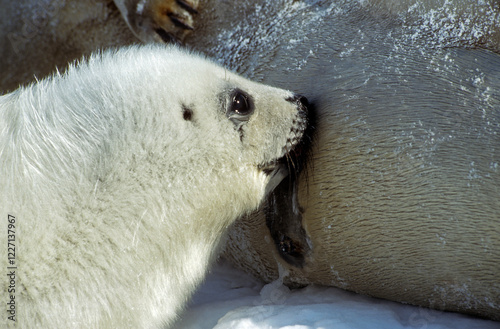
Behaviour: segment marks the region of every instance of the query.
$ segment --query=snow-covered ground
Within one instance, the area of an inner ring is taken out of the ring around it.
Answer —
[[[273,328],[292,329],[328,328],[337,329],[477,329],[500,329],[500,322],[488,321],[459,314],[436,311],[363,296],[329,287],[310,286],[302,289],[290,290],[277,281],[266,285],[239,270],[233,268],[226,264],[222,263],[215,266],[205,283],[198,291],[182,318],[176,326],[177,329],[203,329],[207,328],[228,329],[269,329]]]

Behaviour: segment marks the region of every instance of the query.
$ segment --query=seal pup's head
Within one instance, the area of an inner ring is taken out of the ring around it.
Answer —
[[[234,125],[234,129],[238,132],[241,144],[247,149],[250,156],[261,160],[256,162],[256,168],[270,178],[266,190],[266,196],[289,174],[289,168],[294,166],[293,158],[290,154],[301,142],[308,123],[308,102],[305,97],[266,86],[268,90],[255,90],[255,85],[254,88],[248,86],[245,90],[235,87],[222,94],[222,103],[227,117]],[[281,98],[272,95],[275,93],[282,94]]]
[[[199,174],[211,171],[211,179],[232,180],[232,184],[246,184],[249,191],[258,185],[264,188],[262,197],[267,196],[288,173],[292,166],[290,154],[297,151],[308,124],[308,103],[306,98],[289,91],[254,82],[240,76],[224,68],[203,56],[187,52],[176,47],[166,47],[148,46],[149,52],[130,50],[132,56],[143,56],[147,54],[148,60],[137,61],[132,65],[145,65],[149,67],[133,71],[149,72],[148,84],[155,86],[153,92],[148,88],[149,96],[155,99],[153,116],[166,115],[159,121],[163,125],[155,128],[158,132],[157,136],[168,135],[169,158],[175,158],[180,167],[184,158],[193,173]],[[159,132],[168,128],[168,133],[163,134]],[[151,128],[143,127],[143,131],[151,131]],[[155,144],[162,143],[155,137]],[[132,64],[122,65],[123,68]],[[150,118],[150,115],[140,117]],[[244,179],[250,177],[250,181]]]
[[[51,87],[51,103],[65,103],[63,107],[76,112],[69,117],[77,118],[77,127],[98,127],[97,131],[80,133],[78,139],[100,140],[104,148],[98,151],[98,158],[103,159],[103,152],[114,159],[107,161],[99,160],[99,164],[114,163],[109,167],[103,167],[97,177],[91,177],[91,181],[109,179],[109,172],[125,174],[119,181],[128,181],[128,172],[140,173],[140,181],[152,182],[151,174],[157,171],[162,174],[154,178],[159,190],[178,191],[173,195],[165,198],[176,204],[188,201],[201,208],[203,203],[211,201],[205,195],[217,195],[235,208],[253,210],[294,167],[289,155],[296,152],[308,125],[307,99],[289,91],[250,81],[206,58],[175,46],[148,45],[140,47],[133,46],[92,56],[89,60],[69,69],[62,79]],[[81,103],[96,110],[83,110]],[[72,159],[75,164],[79,154],[73,154]],[[72,136],[66,136],[61,140],[67,140]]]

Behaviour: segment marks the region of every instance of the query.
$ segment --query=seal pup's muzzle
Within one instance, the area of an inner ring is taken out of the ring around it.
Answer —
[[[309,122],[309,103],[306,97],[296,94],[291,97],[287,98],[286,101],[297,104],[297,113],[289,132],[286,142],[282,149],[282,155],[274,160],[258,167],[270,177],[269,182],[266,187],[266,195],[268,195],[279,185],[281,181],[291,173],[291,171],[298,171],[298,163],[296,160],[302,155],[304,148],[304,138]]]

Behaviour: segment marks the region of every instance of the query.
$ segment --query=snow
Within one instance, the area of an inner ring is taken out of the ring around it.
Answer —
[[[477,329],[500,329],[500,322],[489,321],[460,314],[437,311],[359,295],[336,288],[319,286],[310,286],[300,289],[291,290],[283,285],[279,280],[266,285],[258,280],[221,261],[213,269],[204,284],[195,295],[190,305],[175,328],[180,329],[204,329],[208,328],[225,329],[318,329],[322,328],[349,329]]]

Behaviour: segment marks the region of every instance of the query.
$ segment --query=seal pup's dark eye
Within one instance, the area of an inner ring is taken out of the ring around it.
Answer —
[[[231,102],[229,107],[228,116],[232,117],[235,115],[239,116],[246,117],[252,114],[254,109],[253,103],[249,95],[238,89],[236,89],[233,93],[231,97]]]
[[[247,97],[241,93],[237,93],[237,94],[233,96],[232,104],[233,110],[236,113],[242,115],[248,115],[250,111],[249,103]]]
[[[247,94],[239,89],[235,89],[228,95],[227,102],[226,115],[229,119],[235,126],[235,130],[238,131],[241,140],[243,141],[244,135],[244,124],[249,121],[251,116],[254,111],[254,106],[252,98]]]

